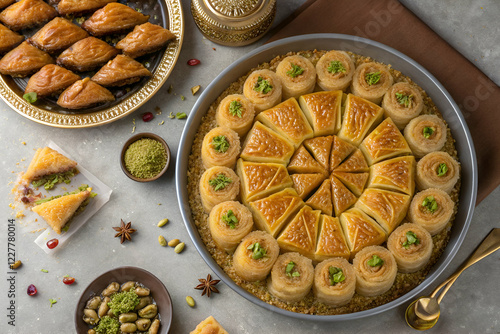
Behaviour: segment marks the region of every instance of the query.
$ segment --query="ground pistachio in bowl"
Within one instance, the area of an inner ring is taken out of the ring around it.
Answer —
[[[150,289],[138,282],[133,281],[129,281],[120,285],[118,282],[113,282],[106,287],[100,294],[92,297],[87,301],[83,314],[83,321],[89,325],[88,334],[110,334],[146,332],[150,334],[154,334],[159,333],[160,325],[160,319],[158,311],[158,307],[150,292]]]

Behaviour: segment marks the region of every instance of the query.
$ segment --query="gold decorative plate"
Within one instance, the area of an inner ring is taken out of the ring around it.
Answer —
[[[154,74],[151,78],[145,79],[124,92],[122,97],[117,97],[115,102],[101,106],[80,111],[70,111],[60,107],[51,100],[40,100],[32,105],[23,99],[24,90],[27,80],[20,79],[0,74],[0,96],[10,107],[23,116],[36,122],[50,126],[62,128],[79,128],[99,126],[115,121],[133,112],[145,103],[159,90],[171,73],[177,61],[182,45],[184,34],[184,19],[180,0],[153,0],[151,1],[127,1],[130,6],[142,9],[143,13],[151,15],[150,22],[161,25],[169,29],[177,38],[169,43],[164,52],[152,57],[150,70]]]

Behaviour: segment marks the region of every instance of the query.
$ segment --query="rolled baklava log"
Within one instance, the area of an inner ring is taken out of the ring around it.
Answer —
[[[317,80],[318,85],[325,91],[340,90],[344,90],[351,84],[353,75],[355,70],[355,66],[350,56],[346,52],[333,50],[328,52],[322,56],[316,64]]]
[[[238,94],[232,94],[234,95],[229,95],[222,100],[219,105],[216,112],[216,121],[218,126],[230,128],[238,134],[240,138],[244,137],[250,129],[253,123],[255,112],[253,104],[246,98],[242,95]]]
[[[282,98],[282,86],[281,79],[271,70],[264,69],[262,70],[258,70],[251,73],[246,80],[244,84],[243,91],[244,96],[250,100],[254,105],[256,113],[258,113],[274,106],[281,102]]]
[[[205,212],[210,212],[214,206],[220,203],[235,200],[239,193],[240,187],[240,180],[234,171],[227,167],[216,166],[208,169],[203,173],[200,179],[200,185],[199,183],[201,200]]]
[[[403,130],[408,123],[422,112],[424,105],[421,93],[416,87],[406,82],[399,82],[390,87],[386,94],[384,96],[382,103],[382,107],[384,108],[386,116],[391,117],[391,118],[399,129]]]
[[[446,152],[437,151],[439,152],[433,152],[426,155],[417,163],[416,184],[418,189],[423,190],[430,188],[438,188],[450,194],[460,176],[460,168],[458,162]]]
[[[389,237],[387,243],[387,247],[396,260],[399,272],[404,273],[413,273],[423,268],[428,262],[432,254],[433,244],[432,238],[429,232],[420,225],[412,223],[406,223],[397,228]]]
[[[353,79],[351,86],[351,92],[355,95],[370,101],[374,103],[379,104],[386,93],[393,83],[393,77],[386,66],[378,63],[370,62],[359,65],[354,72]]]
[[[356,292],[361,295],[369,297],[381,295],[389,290],[392,286],[395,280],[397,272],[397,264],[395,259],[389,250],[381,246],[368,246],[357,253],[353,261],[354,269],[356,273]]]
[[[209,228],[213,239],[216,245],[227,252],[233,252],[242,239],[252,230],[254,224],[252,215],[247,207],[236,201],[228,201],[226,202],[220,203],[213,207],[209,216]]]
[[[447,130],[445,123],[437,115],[421,115],[410,121],[404,130],[404,135],[413,153],[417,158],[421,158],[425,155],[429,153],[441,150],[446,142]]]
[[[295,252],[290,252],[279,256],[273,267],[267,284],[269,292],[280,299],[287,302],[296,302],[301,300],[308,294],[312,287],[314,278],[314,268],[312,264],[312,260]]]
[[[280,250],[277,241],[269,233],[262,231],[255,231],[250,233],[241,241],[233,255],[233,267],[237,275],[243,279],[251,282],[265,279],[271,270],[279,255]]]
[[[316,82],[316,71],[314,65],[307,59],[298,55],[295,55],[284,58],[277,67],[276,72],[282,83],[282,90],[283,100],[286,100],[292,97],[298,98],[299,96],[313,92]]]
[[[231,168],[234,168],[238,156],[240,152],[240,141],[237,133],[229,128],[223,127],[216,127],[206,134],[203,140],[201,154],[203,164],[206,169],[215,166],[223,166]]]
[[[454,208],[454,203],[449,195],[441,189],[430,188],[416,194],[411,203],[408,215],[410,222],[417,224],[425,228],[431,235],[435,235],[445,228],[449,222],[453,214]]]
[[[353,267],[346,259],[337,257],[322,261],[316,266],[315,271],[313,290],[316,297],[319,302],[332,306],[337,307],[343,306],[349,302],[354,294],[356,286],[356,275]]]

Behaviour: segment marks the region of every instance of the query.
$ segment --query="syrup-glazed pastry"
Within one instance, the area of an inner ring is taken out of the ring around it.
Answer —
[[[356,149],[353,154],[352,154],[337,167],[333,168],[335,172],[339,172],[358,173],[371,171],[364,157],[362,152],[358,149]]]
[[[79,14],[84,13],[91,12],[104,6],[111,2],[115,2],[118,0],[63,0],[57,1],[59,0],[53,0],[59,3],[57,7],[59,14],[62,15]]]
[[[82,109],[105,103],[114,101],[115,99],[112,93],[105,88],[87,78],[77,81],[65,90],[63,92],[59,97],[57,104],[68,109]]]
[[[318,80],[318,84],[324,91],[345,90],[351,83],[355,68],[354,63],[349,55],[343,51],[329,51],[320,58],[316,65],[316,69]]]
[[[202,145],[201,155],[203,164],[206,169],[215,166],[223,166],[231,168],[234,168],[238,156],[240,151],[240,141],[237,133],[230,129],[225,127],[217,127],[208,132],[205,136]]]
[[[399,129],[403,130],[408,123],[422,112],[424,105],[421,93],[416,87],[406,82],[398,82],[391,87],[384,96],[382,103],[386,116],[391,118]]]
[[[416,164],[414,156],[404,156],[382,161],[370,167],[370,177],[368,183],[368,187],[375,187],[390,190],[399,191],[411,196],[413,195],[415,186],[415,170]]]
[[[48,176],[56,175],[60,178],[63,173],[73,171],[75,175],[77,172],[75,169],[77,165],[77,162],[70,159],[55,150],[47,147],[37,149],[37,150],[25,173],[22,176],[23,184],[28,185],[34,181],[39,181],[36,186],[40,186],[45,185]],[[44,188],[48,189],[51,187],[46,187]]]
[[[243,279],[251,282],[265,279],[270,272],[279,255],[280,250],[277,242],[269,233],[262,231],[254,231],[245,236],[237,248],[233,255],[233,267],[237,275]]]
[[[312,287],[314,278],[314,268],[311,260],[295,252],[290,252],[280,255],[277,259],[271,271],[267,284],[269,292],[280,299],[287,302],[296,302],[301,300],[308,294]]]
[[[437,115],[422,115],[411,120],[404,130],[404,135],[413,153],[417,158],[421,158],[425,155],[429,153],[441,150],[446,142],[447,134],[447,129],[445,123]]]
[[[280,78],[272,71],[265,69],[261,70],[258,70],[251,73],[246,80],[244,84],[243,91],[244,96],[250,100],[254,105],[256,113],[260,113],[262,111],[270,108],[281,102],[282,98],[282,84]]]
[[[319,302],[335,307],[339,307],[349,303],[355,292],[356,284],[356,274],[352,265],[345,258],[333,258],[320,262],[316,267],[313,288],[314,294]]]
[[[0,0],[0,9],[2,9],[10,5],[16,1],[17,0]]]
[[[175,35],[167,29],[157,25],[147,22],[143,24],[135,26],[134,30],[116,44],[116,48],[123,51],[124,54],[132,58],[136,58],[159,50],[167,45],[171,39],[175,39]]]
[[[11,50],[23,42],[24,38],[24,36],[12,31],[6,27],[0,24],[0,54],[3,54]]]
[[[144,77],[148,77],[152,76],[151,72],[145,68],[142,64],[127,56],[123,55],[118,55],[101,68],[91,79],[103,86],[107,87],[109,86],[114,87],[118,86],[118,87],[134,83],[139,81]]]
[[[36,72],[47,64],[52,64],[55,62],[49,54],[29,44],[25,41],[5,55],[0,61],[0,73],[10,75],[14,77],[24,77]]]
[[[282,84],[282,93],[284,101],[292,97],[297,98],[301,95],[307,94],[312,92],[316,84],[316,71],[314,66],[308,59],[298,55],[293,55],[285,58],[279,63],[276,69],[276,74],[280,77]]]
[[[328,172],[329,168],[329,164],[330,156],[333,144],[333,136],[325,136],[321,137],[317,137],[305,140],[303,145],[310,151],[316,161],[317,160]]]
[[[217,107],[216,116],[217,125],[227,127],[233,130],[242,138],[246,135],[252,126],[254,118],[255,112],[253,104],[245,97],[239,94],[234,94],[226,96]]]
[[[28,40],[29,43],[43,50],[52,54],[58,53],[66,49],[78,41],[87,37],[88,37],[88,33],[68,20],[60,17],[56,17],[42,28],[30,38]]]
[[[301,145],[295,152],[287,167],[289,173],[319,173],[327,175],[327,172],[325,168],[311,156],[309,152]]]
[[[105,64],[119,53],[119,50],[118,50],[107,43],[95,37],[87,37],[77,42],[61,53],[57,59],[57,63],[69,69],[82,72],[91,71]]]
[[[216,166],[206,170],[201,176],[199,185],[201,200],[205,212],[210,212],[214,206],[220,203],[228,201],[234,201],[238,195],[240,190],[240,180],[234,171],[228,167]]]
[[[54,8],[43,1],[39,0],[22,0],[11,5],[0,13],[0,21],[12,30],[17,31],[23,29],[28,29],[42,24],[49,21],[57,16],[57,12]]]
[[[387,247],[391,252],[395,258],[398,266],[398,271],[402,273],[410,273],[415,272],[423,268],[428,262],[432,254],[433,244],[432,238],[429,232],[420,225],[411,223],[406,223],[397,228],[389,237],[387,243]]]
[[[331,190],[331,180],[327,179],[323,181],[323,182],[316,192],[306,201],[306,204],[310,206],[316,210],[321,210],[325,214],[331,216],[333,212],[333,208]]]
[[[355,173],[341,172],[333,171],[332,176],[340,180],[343,184],[347,186],[350,191],[356,196],[360,196],[365,186],[369,176],[369,173]]]
[[[447,226],[454,212],[454,203],[449,195],[442,190],[434,188],[430,188],[416,194],[411,203],[408,215],[410,222],[417,224],[423,227],[432,235],[436,235]]]
[[[321,184],[326,177],[324,173],[310,173],[308,174],[294,174],[290,175],[293,182],[293,187],[301,198],[304,199],[316,188]]]
[[[388,68],[384,65],[378,63],[370,62],[359,65],[354,72],[351,88],[351,92],[355,95],[377,104],[381,102],[384,95],[393,84],[393,78]]]
[[[62,92],[64,90],[80,79],[81,77],[68,70],[56,65],[50,64],[44,66],[41,70],[34,74],[29,80],[24,93],[36,92],[38,97],[48,96]]]
[[[350,251],[348,246],[338,218],[325,215],[321,215],[320,224],[320,228],[314,260],[319,262],[333,257],[342,257],[346,259],[350,259]]]
[[[333,140],[330,157],[330,171],[332,171],[338,167],[341,163],[345,159],[353,152],[357,149],[355,146],[345,141],[334,135]]]
[[[110,3],[98,10],[88,19],[82,24],[82,28],[84,29],[94,36],[101,36],[120,33],[131,29],[136,26],[147,22],[150,16],[142,14],[128,6],[118,3]]]
[[[249,233],[250,233],[253,227],[253,221],[252,214],[245,206],[238,202],[234,201],[228,201],[220,203],[213,207],[210,213],[208,222],[211,235],[216,245],[227,252],[233,252],[242,239]]]
[[[342,212],[343,212],[356,203],[357,197],[338,179],[333,175],[330,178],[332,189],[331,194],[332,192],[332,197],[334,212],[336,217],[339,217]]]
[[[455,186],[460,176],[460,167],[457,161],[447,153],[439,151],[430,153],[425,156],[417,162],[416,182],[417,188],[421,190],[432,188],[438,188],[448,193],[451,193]]]
[[[341,90],[331,91],[317,92],[300,96],[299,101],[301,107],[310,124],[312,125],[315,137],[335,134],[340,130],[342,107],[342,98],[343,94]]]

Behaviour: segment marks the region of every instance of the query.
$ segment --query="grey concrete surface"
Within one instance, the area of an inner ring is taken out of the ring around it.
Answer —
[[[295,320],[269,312],[248,302],[222,283],[218,286],[221,293],[208,299],[192,289],[210,270],[196,251],[185,229],[179,212],[174,183],[174,162],[184,121],[167,119],[169,111],[189,113],[197,97],[190,94],[190,87],[200,84],[204,88],[226,66],[263,42],[241,48],[222,47],[202,38],[190,15],[189,0],[183,0],[186,29],[183,48],[177,65],[168,81],[155,97],[132,115],[108,125],[89,129],[69,130],[50,128],[31,121],[17,114],[4,103],[0,102],[1,193],[0,260],[2,270],[0,282],[0,333],[34,334],[39,333],[74,333],[73,315],[76,302],[86,285],[101,273],[111,268],[126,265],[138,266],[150,271],[162,280],[170,292],[174,307],[174,316],[171,333],[178,334],[189,333],[198,322],[213,314],[230,333],[414,333],[404,322],[404,306],[372,317],[350,322],[323,324]],[[26,168],[37,147],[44,146],[50,138],[114,190],[109,202],[54,256],[47,255],[33,242],[39,233],[33,231],[44,225],[31,219],[16,219],[15,256],[24,262],[15,279],[15,297],[8,296],[10,288],[7,264],[7,222],[17,212],[8,206],[12,201],[10,192],[16,173]],[[452,2],[416,1],[403,0],[407,5],[471,60],[477,58],[477,65],[498,82],[498,30],[499,4],[493,0]],[[430,333],[499,333],[500,295],[498,285],[500,252],[480,262],[463,274],[444,299],[442,316],[437,326]],[[119,154],[122,145],[131,135],[132,119],[136,119],[137,132],[149,131],[161,135],[170,145],[174,160],[167,174],[159,181],[148,184],[134,183],[120,171]],[[476,210],[469,232],[459,252],[439,281],[451,274],[493,227],[500,227],[498,212],[500,191],[498,187]],[[119,225],[120,219],[131,221],[138,230],[131,242],[120,245],[111,227]],[[158,247],[157,240],[159,233],[169,239],[178,238],[186,242],[186,250],[178,256],[171,249]],[[304,1],[278,0],[278,14],[275,24],[284,19]],[[139,120],[142,112],[153,111],[157,105],[164,112],[148,124]],[[9,303],[15,301],[15,327],[8,325]],[[77,278],[77,283],[70,287],[60,281],[66,273]],[[38,295],[30,298],[26,293],[28,284],[36,284]],[[187,295],[195,297],[198,306],[192,309],[184,302]],[[196,67],[186,66],[186,60],[197,57],[203,63]],[[161,218],[170,218],[170,223],[161,229],[155,225]],[[167,94],[167,87],[172,84],[174,94]],[[58,303],[50,307],[50,298],[56,299]],[[180,99],[181,94],[187,97],[185,101]],[[164,119],[165,125],[158,125]]]

